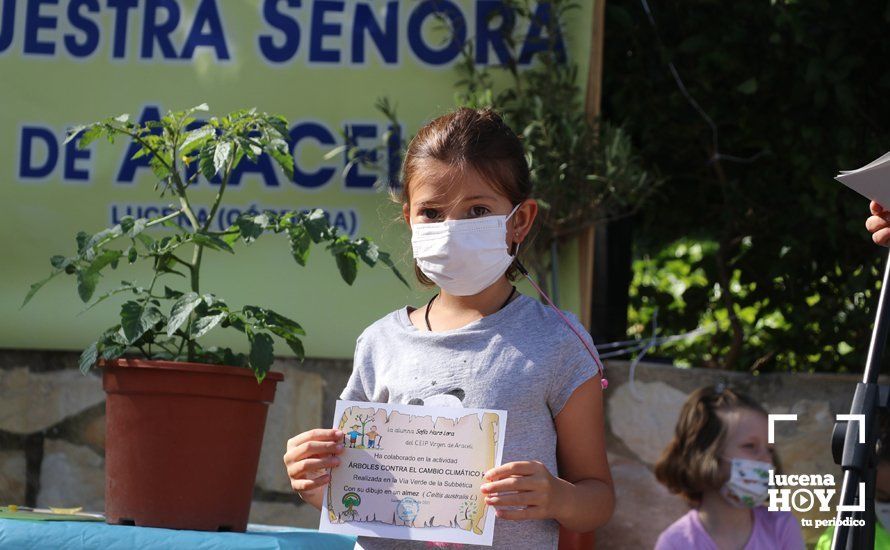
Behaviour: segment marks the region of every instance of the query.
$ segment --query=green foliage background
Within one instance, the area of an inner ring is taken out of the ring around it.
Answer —
[[[711,327],[707,336],[655,352],[689,365],[760,371],[862,371],[886,252],[873,244],[864,226],[869,202],[832,179],[838,170],[859,167],[888,150],[890,60],[890,3],[815,0],[804,2],[649,2],[655,29],[650,23],[642,1],[618,0],[607,2],[603,107],[606,118],[623,121],[648,167],[667,179],[636,219],[634,277],[631,287],[630,333],[647,335],[649,321],[657,306],[659,334],[680,333],[704,324]],[[672,61],[692,97],[712,121],[717,134],[683,95],[667,65]]]

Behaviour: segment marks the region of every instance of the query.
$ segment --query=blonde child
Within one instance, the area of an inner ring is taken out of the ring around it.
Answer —
[[[717,387],[704,387],[693,392],[682,407],[674,438],[665,450],[655,467],[656,478],[673,492],[681,494],[691,506],[690,511],[661,533],[655,546],[656,550],[801,550],[805,548],[798,519],[789,512],[768,512],[765,504],[768,494],[768,470],[780,470],[779,461],[767,439],[768,427],[767,413],[760,404],[745,394],[721,384]]]
[[[614,495],[605,450],[600,364],[589,335],[573,313],[547,307],[512,286],[518,271],[528,274],[515,257],[539,210],[531,194],[530,174],[520,140],[493,110],[462,108],[432,121],[420,129],[408,147],[403,167],[401,203],[405,222],[411,229],[416,278],[424,285],[439,290],[423,307],[403,306],[372,323],[357,337],[353,371],[340,399],[508,410],[502,465],[487,471],[481,493],[497,513],[493,548],[557,549],[559,528],[588,533],[607,522],[613,510]],[[343,448],[340,430],[317,428],[290,439],[284,459],[293,487],[305,501],[320,509],[324,487],[330,478],[325,469],[337,467]],[[428,543],[359,536],[358,548],[425,548]]]

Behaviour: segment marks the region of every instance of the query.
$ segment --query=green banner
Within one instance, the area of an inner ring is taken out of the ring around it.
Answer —
[[[475,61],[480,65],[497,64],[507,50],[498,29],[506,20],[497,1],[404,0],[399,1],[221,0],[2,0],[0,4],[0,147],[5,154],[0,186],[0,226],[7,248],[0,278],[0,346],[7,348],[80,350],[116,321],[120,302],[112,298],[85,313],[72,278],[60,276],[48,283],[23,310],[19,308],[30,285],[51,273],[50,255],[73,255],[76,231],[96,232],[119,221],[122,216],[147,217],[162,215],[170,197],[160,198],[145,159],[130,160],[135,149],[123,141],[93,143],[82,151],[64,141],[66,128],[122,113],[143,121],[206,102],[212,116],[251,106],[289,119],[296,168],[292,181],[264,157],[255,164],[245,160],[230,182],[213,228],[222,229],[244,211],[325,209],[331,221],[353,237],[367,236],[391,253],[405,277],[414,284],[409,231],[398,208],[373,183],[380,175],[357,165],[344,174],[345,156],[324,159],[325,153],[344,143],[344,133],[358,146],[375,147],[390,128],[409,138],[424,122],[452,108],[463,40],[474,39],[478,45]],[[323,247],[312,248],[306,269],[290,257],[287,239],[270,236],[238,250],[236,255],[206,251],[201,286],[238,307],[246,303],[272,307],[304,326],[306,356],[352,358],[355,337],[373,321],[406,304],[422,305],[431,294],[415,283],[410,291],[386,268],[361,266],[355,283],[349,287],[340,277],[333,258]],[[581,2],[560,37],[569,57],[579,62],[581,83],[586,81],[593,2]],[[578,313],[577,244],[573,240],[562,249],[560,270],[560,306]],[[151,279],[147,268],[122,265],[104,275],[96,295],[127,280],[145,284]],[[517,52],[523,64],[533,63],[544,27],[526,24]],[[230,330],[218,329],[205,336],[205,345],[228,345],[245,352],[248,344]],[[218,185],[203,179],[190,192],[206,213]],[[373,105],[382,96],[396,104],[400,125],[394,129]],[[399,164],[394,147],[379,161],[397,186]],[[436,19],[443,16],[454,29],[444,41]],[[540,16],[547,17],[548,3],[531,3]],[[276,354],[293,355],[286,345],[276,343]],[[519,290],[534,296],[532,285],[521,281]]]

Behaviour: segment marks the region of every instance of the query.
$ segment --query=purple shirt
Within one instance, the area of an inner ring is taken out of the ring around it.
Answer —
[[[754,520],[751,535],[744,548],[746,550],[800,550],[805,549],[799,522],[791,512],[782,511],[770,512],[764,505],[753,509]],[[655,545],[655,550],[718,550],[716,544],[701,523],[697,509],[691,509],[688,513],[677,520],[661,533]]]

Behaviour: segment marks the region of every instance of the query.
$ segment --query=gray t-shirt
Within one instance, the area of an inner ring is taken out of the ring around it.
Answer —
[[[553,475],[557,475],[555,418],[577,387],[597,374],[598,367],[583,344],[565,322],[551,307],[521,293],[500,310],[456,329],[443,331],[420,331],[409,319],[410,306],[403,307],[374,322],[361,333],[356,342],[353,372],[339,398],[349,400],[508,410],[502,461],[540,460]],[[495,524],[493,549],[557,549],[559,524],[554,520],[506,520],[498,518]],[[429,548],[428,543],[360,536],[356,548],[368,549],[412,549]],[[573,313],[562,310],[592,348],[594,344],[589,334]],[[490,547],[464,544],[463,549],[482,549]],[[584,427],[580,425],[577,437],[584,437]]]

